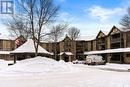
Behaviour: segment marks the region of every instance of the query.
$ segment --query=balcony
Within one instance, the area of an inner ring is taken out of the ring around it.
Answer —
[[[115,44],[111,44],[111,49],[114,49],[121,48],[121,47],[120,43],[113,43]]]
[[[97,44],[101,46],[107,44],[104,42],[103,43],[99,43]]]
[[[121,41],[121,39],[119,38],[113,38],[112,40],[111,38],[111,43],[120,43]]]
[[[98,46],[98,50],[105,50],[105,46]]]

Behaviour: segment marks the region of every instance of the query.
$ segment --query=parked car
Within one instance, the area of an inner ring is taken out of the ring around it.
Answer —
[[[93,65],[105,65],[106,63],[104,59],[103,61],[103,57],[98,55],[88,55],[86,58],[86,63],[84,64]]]

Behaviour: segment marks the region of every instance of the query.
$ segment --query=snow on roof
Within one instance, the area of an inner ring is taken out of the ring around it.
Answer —
[[[130,52],[130,48],[120,48],[116,49],[110,49],[97,51],[84,52],[85,55],[95,54],[99,54],[110,53],[117,53],[126,52]]]
[[[77,38],[76,41],[82,41],[80,40],[90,41],[95,39],[97,37],[95,36],[81,36]]]
[[[0,54],[10,54],[10,51],[0,51]]]
[[[28,39],[27,42],[26,42],[18,48],[11,52],[12,53],[35,53],[35,51],[34,44],[32,39]],[[38,53],[40,53],[51,54],[51,53],[47,51],[39,45],[38,48]]]
[[[8,35],[4,35],[0,34],[0,39],[7,40],[15,40],[15,37],[10,36]]]
[[[62,52],[58,55],[63,55],[65,53],[67,55],[74,55],[70,52]]]
[[[125,32],[130,31],[130,29],[120,28],[119,29],[119,30]]]
[[[109,31],[101,31],[106,35],[110,34],[109,33]]]

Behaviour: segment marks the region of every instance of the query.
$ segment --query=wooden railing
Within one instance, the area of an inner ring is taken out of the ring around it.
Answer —
[[[115,38],[111,39],[111,41],[112,43],[121,42],[121,39],[119,38]]]

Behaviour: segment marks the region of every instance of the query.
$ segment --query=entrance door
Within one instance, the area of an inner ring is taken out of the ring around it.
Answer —
[[[116,53],[112,54],[112,56],[110,62],[119,63],[121,62],[121,54],[119,53]]]
[[[69,56],[64,53],[62,56],[64,61],[67,62],[69,62]]]
[[[65,62],[69,62],[69,57],[67,56],[65,56],[64,59]]]

